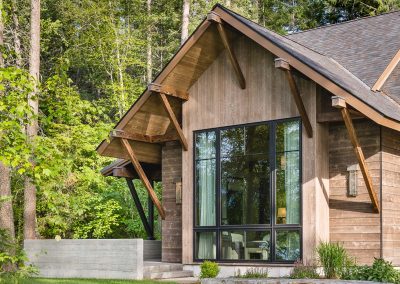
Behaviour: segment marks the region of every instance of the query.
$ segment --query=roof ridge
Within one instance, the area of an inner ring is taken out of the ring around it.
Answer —
[[[304,30],[295,32],[285,35],[285,37],[289,38],[290,36],[308,32],[321,29],[332,27],[337,27],[335,26],[346,24],[355,22],[383,16],[390,15],[388,14],[400,13],[400,10],[396,10],[387,12],[377,15],[373,15],[360,17],[350,20],[348,20],[331,24],[327,23],[329,24],[322,25],[317,27]]]

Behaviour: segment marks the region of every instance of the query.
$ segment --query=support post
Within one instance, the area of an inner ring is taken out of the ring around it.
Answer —
[[[371,176],[360,144],[352,121],[351,116],[347,108],[346,103],[344,99],[340,97],[332,97],[332,106],[340,109],[347,130],[357,158],[363,178],[367,188],[373,207],[374,212],[379,213],[379,205],[377,195],[373,185]]]
[[[291,91],[292,96],[294,100],[298,110],[301,116],[304,127],[309,138],[312,138],[313,134],[313,132],[312,127],[301,97],[297,87],[297,85],[292,74],[289,63],[285,60],[281,58],[277,58],[276,60],[275,58],[275,67],[282,70],[286,73],[287,79],[288,80]]]
[[[188,92],[182,90],[178,90],[171,86],[167,85],[162,85],[154,83],[152,83],[148,85],[148,90],[152,92],[158,93],[162,93],[171,96],[176,97],[185,101],[189,100],[189,96]]]
[[[235,55],[233,49],[230,44],[226,32],[219,15],[214,12],[210,12],[207,16],[207,20],[213,22],[217,25],[217,28],[223,44],[225,48],[226,49],[231,63],[236,75],[239,82],[240,87],[243,89],[247,88],[246,87],[246,82],[243,74],[239,64]]]
[[[150,239],[154,240],[154,206],[153,201],[152,201],[150,196],[148,196],[148,222],[151,229],[153,233],[152,238]]]
[[[142,181],[150,196],[159,213],[159,214],[164,221],[165,218],[165,211],[155,192],[142,167],[141,166],[139,161],[134,153],[134,151],[133,150],[127,139],[121,138],[121,142],[131,161],[138,175]]]
[[[162,103],[162,104],[169,117],[177,132],[179,137],[179,139],[184,150],[187,151],[188,149],[188,144],[186,139],[181,128],[177,119],[168,100],[165,94],[161,93],[160,92],[160,96]]]
[[[133,183],[131,179],[127,178],[126,179],[129,188],[136,207],[137,209],[143,225],[145,229],[148,239],[154,239],[154,231],[152,227],[150,225],[146,217],[144,210],[142,206],[137,192]]]

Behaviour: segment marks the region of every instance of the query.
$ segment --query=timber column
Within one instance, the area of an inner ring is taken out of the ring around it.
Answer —
[[[162,200],[166,213],[165,220],[162,221],[162,262],[182,262],[182,206],[176,192],[180,182],[181,185],[182,169],[182,147],[180,143],[176,141],[171,142],[166,142],[162,149],[162,182],[163,186],[162,193]]]

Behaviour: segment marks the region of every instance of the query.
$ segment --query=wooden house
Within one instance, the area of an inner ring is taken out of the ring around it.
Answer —
[[[340,242],[359,263],[371,263],[374,257],[383,257],[400,267],[400,63],[400,11],[281,36],[217,4],[185,43],[118,123],[110,135],[97,149],[101,155],[118,158],[101,172],[106,176],[125,177],[133,193],[132,179],[141,179],[162,221],[162,261],[195,265],[205,259],[211,259],[227,266],[255,264],[274,266],[290,266],[298,259],[309,265],[313,261],[315,248],[321,241]],[[162,181],[162,202],[154,194],[153,181]],[[146,231],[152,236],[152,223],[141,210]]]

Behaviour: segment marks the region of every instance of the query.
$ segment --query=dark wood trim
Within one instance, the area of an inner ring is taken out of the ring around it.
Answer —
[[[225,48],[226,49],[232,66],[234,70],[238,80],[241,88],[244,89],[246,88],[246,82],[243,74],[239,64],[230,43],[224,27],[219,16],[219,15],[214,12],[210,12],[207,16],[207,20],[215,23],[217,26],[218,31]]]
[[[154,83],[152,83],[148,85],[148,90],[152,92],[158,93],[162,93],[167,95],[179,98],[186,101],[189,99],[189,95],[188,92],[180,90],[178,90],[171,86],[167,85],[162,85]]]
[[[164,108],[168,115],[176,130],[178,134],[178,136],[184,150],[187,151],[188,149],[188,144],[186,139],[181,128],[180,124],[179,124],[177,119],[167,98],[165,94],[161,93],[160,92],[160,97]]]
[[[311,125],[307,112],[305,108],[301,97],[296,83],[292,73],[291,70],[289,63],[285,60],[281,58],[277,58],[276,60],[275,58],[275,67],[282,70],[286,73],[287,79],[288,80],[291,91],[291,93],[302,119],[302,121],[307,133],[308,138],[312,138],[313,134],[312,126]]]
[[[147,219],[143,208],[139,198],[138,194],[132,181],[132,179],[126,178],[127,183],[133,199],[138,212],[145,230],[148,237],[148,239],[152,240],[156,239],[154,237],[154,231],[152,227],[150,225]]]
[[[332,97],[332,106],[340,109],[343,119],[356,155],[360,168],[365,183],[372,203],[374,212],[379,213],[379,204],[375,189],[373,185],[371,176],[360,144],[354,127],[350,113],[346,106],[344,98]]]
[[[142,181],[150,196],[159,213],[159,214],[164,221],[165,218],[165,211],[154,190],[144,171],[131,146],[127,139],[123,138],[121,138],[121,143],[129,157],[139,177]]]

